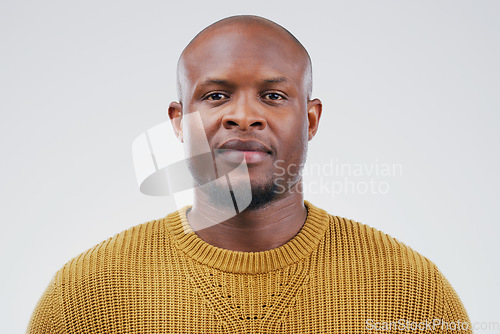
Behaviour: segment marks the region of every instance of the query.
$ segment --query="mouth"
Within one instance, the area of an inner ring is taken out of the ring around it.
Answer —
[[[247,164],[253,164],[261,162],[265,160],[270,157],[272,153],[271,149],[264,144],[258,141],[254,140],[244,140],[235,139],[224,142],[219,148],[215,150],[215,153],[226,161],[239,164],[245,159]]]

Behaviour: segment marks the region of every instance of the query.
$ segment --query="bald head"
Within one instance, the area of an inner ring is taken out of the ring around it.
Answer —
[[[205,59],[206,53],[210,51],[203,47],[210,43],[218,43],[219,47],[224,47],[219,39],[224,39],[224,35],[236,35],[240,41],[244,41],[246,46],[250,48],[258,49],[264,52],[266,47],[280,47],[280,52],[275,52],[275,57],[279,57],[283,61],[287,61],[302,64],[301,72],[303,77],[305,96],[309,99],[312,93],[312,65],[310,57],[307,51],[299,41],[287,30],[273,21],[258,16],[250,15],[238,15],[222,19],[210,25],[197,34],[190,42],[182,52],[177,65],[177,91],[179,100],[182,104],[187,92],[189,72],[191,68],[190,63],[195,63]]]

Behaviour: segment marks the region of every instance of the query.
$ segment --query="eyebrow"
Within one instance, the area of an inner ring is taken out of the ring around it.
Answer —
[[[232,86],[233,84],[229,81],[224,79],[214,78],[207,78],[207,79],[203,81],[200,85],[201,86],[208,86],[212,84],[216,84],[228,86]],[[267,83],[279,83],[283,82],[285,83],[289,83],[289,79],[283,76],[279,76],[281,77],[275,77],[264,79],[263,81]]]
[[[229,81],[221,79],[213,78],[208,78],[202,82],[201,85],[203,86],[213,84],[229,85]]]
[[[282,77],[277,77],[266,79],[263,81],[270,83],[277,83],[284,82],[288,83],[289,81],[286,77],[280,76]]]

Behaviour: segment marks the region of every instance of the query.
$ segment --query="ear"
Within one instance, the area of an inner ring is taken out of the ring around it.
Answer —
[[[315,135],[318,129],[320,119],[322,111],[322,104],[320,100],[316,98],[308,101],[307,108],[308,109],[307,113],[308,119],[308,140],[310,141]]]
[[[172,124],[176,137],[183,143],[182,117],[183,115],[182,109],[182,105],[180,103],[176,102],[171,102],[168,109],[168,114]]]

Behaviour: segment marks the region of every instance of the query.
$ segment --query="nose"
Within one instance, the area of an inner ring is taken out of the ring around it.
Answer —
[[[258,99],[247,96],[241,96],[228,106],[229,110],[227,110],[222,119],[223,125],[226,129],[238,128],[242,131],[259,130],[263,130],[267,125],[266,119],[262,114],[260,110],[261,106],[258,105]]]

